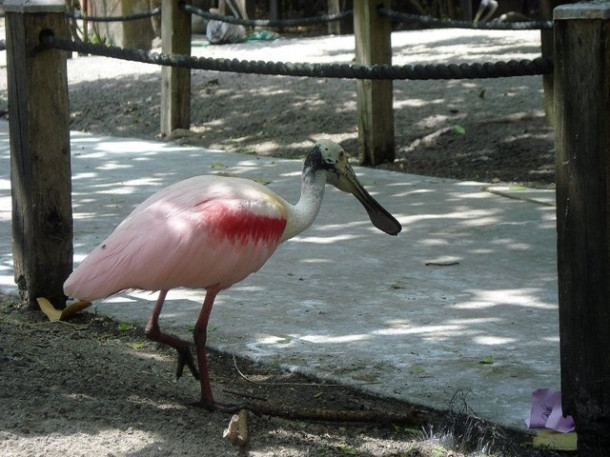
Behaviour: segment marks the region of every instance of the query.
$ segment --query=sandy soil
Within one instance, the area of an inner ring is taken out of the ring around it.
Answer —
[[[265,399],[300,410],[307,407],[364,411],[414,412],[419,419],[412,422],[383,422],[355,423],[249,416],[250,443],[240,450],[221,437],[230,417],[217,413],[209,413],[191,404],[198,396],[198,383],[188,376],[174,382],[174,354],[147,341],[140,328],[121,325],[102,316],[86,314],[66,323],[47,323],[40,314],[21,309],[11,297],[0,297],[0,454],[4,456],[44,455],[48,456],[99,455],[115,456],[224,455],[272,456],[455,456],[463,454],[554,455],[524,446],[522,437],[458,414],[469,411],[462,401],[446,407],[453,413],[437,414],[386,400],[366,397],[345,387],[331,386],[218,354],[211,356],[213,382],[227,397]],[[553,135],[544,120],[540,78],[530,77],[488,81],[395,82],[397,162],[387,168],[416,173],[464,179],[511,182],[547,187],[553,184]],[[245,153],[289,157],[302,157],[316,138],[329,137],[355,152],[357,140],[355,82],[194,72],[192,88],[192,130],[176,132],[170,140]],[[96,133],[158,139],[160,78],[157,68],[91,57],[73,59],[69,64],[72,128]],[[6,88],[0,85],[0,110],[6,111]]]

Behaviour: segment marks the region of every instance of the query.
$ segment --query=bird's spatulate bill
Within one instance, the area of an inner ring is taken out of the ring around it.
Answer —
[[[380,230],[390,235],[396,235],[401,231],[402,227],[400,223],[383,207],[376,201],[360,183],[353,172],[350,167],[346,174],[346,176],[352,187],[350,190],[353,195],[359,200],[366,210],[373,225]]]

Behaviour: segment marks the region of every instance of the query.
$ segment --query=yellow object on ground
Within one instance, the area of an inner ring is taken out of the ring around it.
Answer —
[[[36,300],[37,301],[41,310],[49,319],[52,322],[63,320],[75,314],[81,310],[91,306],[92,302],[85,300],[80,300],[76,302],[69,304],[65,309],[61,310],[56,309],[48,299],[41,297]]]

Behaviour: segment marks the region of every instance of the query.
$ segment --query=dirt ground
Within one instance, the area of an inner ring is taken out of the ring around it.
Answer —
[[[556,456],[552,451],[531,448],[528,437],[485,423],[468,414],[467,400],[457,395],[454,403],[441,413],[390,400],[371,397],[338,385],[332,385],[217,353],[210,354],[211,377],[216,396],[225,401],[237,403],[247,401],[280,406],[294,417],[257,416],[251,413],[247,419],[249,442],[245,447],[235,447],[222,435],[230,420],[229,414],[208,412],[194,404],[199,394],[199,383],[189,375],[175,380],[175,353],[147,340],[142,328],[90,313],[82,313],[65,322],[49,322],[41,313],[24,310],[14,298],[0,295],[0,456],[189,456],[193,455],[290,456],[424,456],[443,457],[467,455]],[[297,415],[312,410],[325,412],[345,411],[363,418],[360,422],[341,420],[343,413],[331,421]]]
[[[147,341],[141,328],[126,326],[99,315],[85,314],[65,323],[50,323],[38,313],[21,309],[13,298],[0,296],[0,455],[99,456],[241,455],[248,456],[374,456],[557,455],[550,451],[533,449],[525,443],[527,438],[468,417],[467,401],[459,398],[441,414],[387,400],[368,397],[344,387],[333,386],[218,354],[211,354],[212,383],[219,395],[233,401],[264,399],[299,411],[306,408],[414,414],[414,421],[372,419],[369,423],[334,422],[249,415],[249,444],[244,448],[233,447],[222,435],[230,416],[206,411],[190,404],[198,398],[198,383],[189,376],[174,380],[174,354]],[[385,168],[427,175],[545,187],[553,187],[553,135],[544,118],[540,81],[533,76],[506,80],[394,83],[397,161]],[[326,137],[338,142],[355,155],[357,141],[355,83],[342,80],[323,80],[193,72],[191,130],[173,133],[171,140],[223,150],[282,157],[303,157],[315,139]],[[72,129],[119,136],[159,138],[160,80],[157,69],[134,69],[87,56],[70,62],[69,82]],[[1,87],[0,110],[6,111],[6,91]]]

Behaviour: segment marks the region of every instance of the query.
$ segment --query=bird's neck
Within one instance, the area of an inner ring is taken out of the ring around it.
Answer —
[[[282,242],[297,235],[309,227],[313,222],[319,211],[325,190],[326,178],[326,171],[316,170],[318,171],[307,171],[303,173],[300,198],[296,205],[291,205],[290,210],[290,215],[287,226],[282,237]]]

